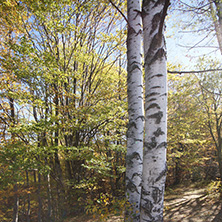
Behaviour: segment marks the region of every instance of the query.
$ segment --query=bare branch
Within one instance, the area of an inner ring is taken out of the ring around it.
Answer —
[[[129,27],[130,26],[128,20],[121,10],[114,4],[112,0],[108,0],[115,9],[116,7],[116,9],[122,16],[127,23]]]
[[[179,75],[184,74],[200,73],[213,72],[222,71],[222,69],[209,69],[207,70],[195,70],[197,71],[194,70],[190,71],[192,70],[188,71],[175,71],[167,70],[168,73],[173,74],[181,74]]]

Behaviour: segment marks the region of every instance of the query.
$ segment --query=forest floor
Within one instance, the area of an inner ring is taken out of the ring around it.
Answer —
[[[208,195],[206,188],[202,188],[188,187],[181,186],[167,192],[165,196],[164,222],[222,222],[222,203],[219,199],[218,195],[212,194]],[[88,215],[82,215],[65,221],[68,222],[98,222],[102,220],[100,220]],[[110,215],[107,219],[101,221],[108,222],[122,222],[124,217],[118,216],[114,216]]]
[[[167,222],[222,222],[222,203],[219,199],[219,194],[210,194],[209,196],[206,188],[182,187],[181,187],[174,190],[172,194],[167,194],[165,197],[165,202],[164,221]]]

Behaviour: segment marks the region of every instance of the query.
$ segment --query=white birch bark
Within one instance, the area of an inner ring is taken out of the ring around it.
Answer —
[[[163,33],[164,21],[169,3],[167,0],[143,0],[142,13],[143,22],[144,42],[145,75],[145,136],[144,149],[143,172],[142,184],[141,205],[141,210],[140,221],[143,222],[154,221],[159,222],[163,221],[163,205],[166,174],[167,170],[166,159],[167,133],[167,80],[166,57],[165,39]]]
[[[129,205],[126,209],[125,221],[132,221],[137,222],[140,218],[140,210],[141,187],[142,173],[143,151],[144,118],[143,91],[142,59],[142,46],[141,42],[142,38],[142,29],[141,6],[141,0],[127,0],[128,24],[127,49],[127,58],[128,64],[127,69],[128,73],[128,77],[127,81],[128,85],[128,109],[129,119],[127,137],[126,171],[126,192],[127,200]]]
[[[222,4],[221,0],[214,0],[212,3],[212,0],[209,0],[211,15],[213,20],[215,32],[216,32],[217,41],[219,46],[220,52],[222,55]],[[215,5],[215,7],[213,6]],[[216,9],[214,8],[216,7]],[[214,2],[214,5],[213,4]]]

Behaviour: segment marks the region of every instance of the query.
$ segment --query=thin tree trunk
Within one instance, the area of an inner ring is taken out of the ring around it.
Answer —
[[[221,180],[222,182],[222,160],[221,147],[218,147],[218,159],[219,171]]]
[[[35,184],[37,180],[36,179],[36,169],[34,169],[33,172],[33,178]]]
[[[213,19],[214,27],[216,34],[218,45],[221,53],[222,55],[222,3],[220,1],[216,0],[214,1],[212,2],[211,0],[209,0],[210,7],[212,19]],[[215,9],[213,5],[214,4],[212,3],[214,2],[216,9],[215,11]]]
[[[127,2],[128,24],[127,49],[127,62],[128,60],[127,69],[128,75],[127,79],[128,107],[129,121],[128,125],[127,140],[126,168],[126,197],[128,202],[128,206],[126,208],[125,221],[132,221],[136,222],[139,221],[140,215],[139,207],[140,209],[141,187],[142,173],[143,151],[144,116],[143,91],[142,59],[142,29],[141,6],[141,1],[139,0],[132,1],[128,0]]]
[[[164,21],[169,3],[169,1],[152,0],[154,1],[147,0],[143,0],[142,13],[143,22],[144,40],[145,75],[145,136],[144,149],[143,172],[142,186],[141,203],[141,214],[140,221],[143,222],[154,221],[159,222],[163,221],[163,205],[165,185],[166,175],[167,170],[166,159],[167,131],[167,80],[166,57],[165,39],[163,33],[164,25]]]
[[[19,204],[18,187],[17,182],[15,182],[14,189],[14,198],[13,215],[13,222],[18,222],[19,216]],[[10,113],[13,126],[14,128],[15,122],[15,114],[14,99],[10,97],[9,99]],[[15,140],[15,134],[13,133],[11,133],[11,138],[13,143]],[[14,161],[16,162],[16,157],[14,157]],[[11,37],[11,32],[10,35]]]
[[[211,12],[214,22],[217,39],[219,47],[221,53],[222,55],[222,4],[221,0],[213,0],[214,3],[216,7],[216,13],[218,17],[218,20],[214,14],[214,11],[211,2]],[[217,147],[218,153],[218,157],[219,169],[221,181],[222,181],[222,145],[221,128],[222,124],[221,119],[216,116],[216,127],[218,143],[218,147]],[[217,144],[215,142],[216,146],[217,146]],[[221,192],[221,196],[222,198],[222,194]],[[216,113],[216,110],[215,111]]]
[[[48,212],[47,217],[48,217],[47,221],[50,222],[52,221],[52,210],[51,199],[52,201],[51,192],[51,188],[50,179],[50,175],[48,172],[47,177],[47,189],[48,203]]]
[[[37,191],[38,197],[38,222],[42,222],[42,206],[41,191],[41,176],[39,172],[38,174],[38,187]]]
[[[26,215],[27,213],[27,222],[30,222],[30,215],[31,207],[30,194],[29,187],[30,189],[29,182],[29,178],[28,171],[26,171],[26,178],[28,193],[28,207]]]
[[[221,134],[222,126],[222,110],[219,114],[218,116],[217,111],[217,109],[215,109],[215,113],[216,125],[216,131],[218,143],[218,148],[217,146],[218,154],[218,158],[219,168],[221,183],[222,181],[222,132]],[[222,197],[222,191],[221,193],[221,199]]]
[[[19,202],[18,191],[18,187],[16,183],[14,186],[14,194],[15,192],[14,199],[14,203],[13,218],[13,222],[18,222],[19,220]]]
[[[58,153],[58,149],[56,148],[54,155],[55,163],[55,173],[58,180],[57,185],[58,203],[59,210],[58,208],[59,216],[59,217],[62,222],[62,218],[65,217],[66,213],[66,210],[64,206],[65,202],[65,193],[63,179],[62,171]],[[59,113],[59,99],[58,86],[54,84],[54,87],[56,91],[55,98],[55,116],[58,117]],[[58,140],[59,134],[59,125],[58,118],[55,122],[57,128],[55,131],[55,132],[54,144],[57,148],[59,144],[59,138]]]

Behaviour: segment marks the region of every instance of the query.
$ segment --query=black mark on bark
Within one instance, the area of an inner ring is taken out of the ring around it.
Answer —
[[[163,77],[165,75],[161,74],[155,74],[157,75],[153,75],[147,79],[149,80],[155,77]]]
[[[148,195],[149,196],[150,195],[150,191],[143,190],[145,189],[142,187],[142,191],[141,192],[142,194],[147,196]]]
[[[158,60],[161,60],[164,56],[166,60],[166,52],[164,48],[159,48],[153,56],[153,52],[151,57],[148,51],[146,58],[146,59],[145,61],[147,65],[150,65]]]
[[[155,86],[153,87],[150,88],[153,89],[162,88],[159,86]]]
[[[160,126],[153,134],[157,137],[161,135],[162,135],[166,134],[161,130]]]
[[[157,147],[157,149],[164,147],[165,149],[167,147],[167,143],[165,142],[160,143]]]
[[[154,201],[155,204],[160,203],[158,202],[162,201],[163,197],[163,190],[161,190],[157,187],[153,187],[152,197]]]
[[[148,94],[144,97],[147,98],[153,96],[159,95],[161,93],[153,92]]]
[[[139,154],[140,153],[134,152],[131,154],[126,156],[126,161],[131,167],[133,165],[133,161],[134,159],[138,161],[139,160],[143,161],[142,160]]]
[[[132,121],[128,123],[128,129],[132,128],[133,126],[136,130],[137,128],[136,123],[133,121]]]
[[[143,198],[145,199],[141,199],[143,200],[141,201],[145,203],[142,203],[141,207],[142,207],[145,213],[145,214],[149,216],[150,220],[146,220],[149,221],[154,221],[154,219],[151,214],[152,211],[154,206],[153,205],[151,201],[147,199]]]
[[[149,102],[156,101],[158,99],[154,98],[152,98],[147,101]]]
[[[148,116],[149,119],[156,119],[155,123],[158,124],[160,123],[163,116],[163,112],[161,111],[158,112]]]
[[[161,12],[156,14],[155,14],[152,20],[152,28],[150,32],[151,35],[155,30],[156,30],[158,26],[160,21],[161,21]]]
[[[142,178],[142,175],[137,173],[134,173],[132,177],[132,181],[134,178],[134,177],[138,177]],[[140,185],[141,185],[141,184],[140,183]]]
[[[151,109],[155,108],[160,109],[160,107],[157,103],[153,103],[149,105],[146,109],[146,111],[150,109]]]
[[[135,192],[139,193],[137,187],[132,181],[132,179],[131,181],[128,177],[128,181],[129,181],[126,186],[127,189],[134,193]]]
[[[137,69],[141,71],[140,65],[134,64],[133,64],[131,69],[130,72],[132,72]]]
[[[154,149],[155,148],[157,144],[156,139],[157,138],[153,137],[151,138],[151,142],[144,142],[144,147],[150,150]]]
[[[156,178],[155,182],[160,181],[158,180],[162,180],[160,179],[165,176],[167,172],[168,168],[167,170],[167,165],[165,162],[165,167],[160,173],[158,177]]]
[[[135,119],[137,120],[138,119],[142,119],[140,120],[145,121],[145,117],[143,116],[139,116]]]

